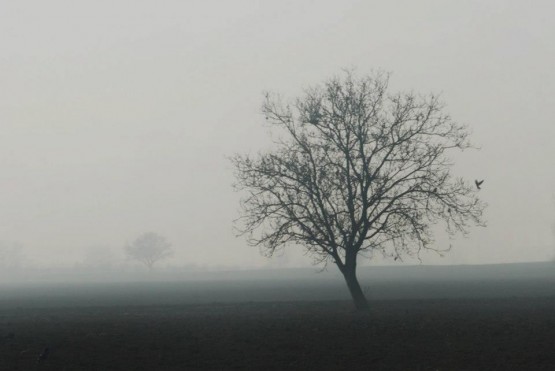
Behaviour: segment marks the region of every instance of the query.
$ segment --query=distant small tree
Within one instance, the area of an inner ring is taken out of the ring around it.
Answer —
[[[279,130],[274,149],[254,156],[236,154],[232,159],[236,173],[236,189],[246,194],[241,201],[242,213],[237,225],[240,231],[248,235],[250,244],[264,247],[269,255],[287,244],[302,245],[317,263],[335,263],[345,279],[356,307],[365,310],[368,304],[356,276],[357,256],[379,252],[396,260],[405,255],[418,256],[423,249],[439,251],[433,244],[432,225],[443,220],[449,234],[466,233],[469,224],[483,225],[482,212],[485,206],[477,196],[478,189],[472,184],[452,175],[448,152],[469,148],[469,133],[465,126],[455,123],[444,112],[440,100],[433,95],[426,97],[410,93],[388,93],[388,76],[382,73],[360,78],[347,71],[345,78],[331,78],[322,86],[306,90],[303,96],[289,105],[281,103],[279,97],[267,94],[263,106],[263,112],[272,128]]]
[[[128,258],[138,261],[146,265],[149,270],[151,270],[156,262],[167,258],[174,254],[170,244],[166,239],[166,238],[158,234],[152,232],[148,232],[141,235],[132,242],[133,243],[125,245],[125,252]]]

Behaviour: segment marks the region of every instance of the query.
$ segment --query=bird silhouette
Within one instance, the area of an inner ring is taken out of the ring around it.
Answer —
[[[475,180],[475,184],[478,190],[482,189],[481,188],[480,186],[481,186],[484,181],[485,180],[480,180],[482,181]]]

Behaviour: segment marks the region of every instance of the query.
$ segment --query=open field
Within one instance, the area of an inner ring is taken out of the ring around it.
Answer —
[[[451,281],[436,282],[430,274],[420,277],[407,275],[373,283],[365,281],[371,299],[372,311],[362,314],[354,312],[341,281],[324,279],[320,282],[294,277],[290,279],[253,281],[238,279],[185,282],[46,284],[42,285],[4,286],[0,288],[0,370],[173,370],[196,369],[300,369],[445,370],[555,370],[555,285],[548,270],[535,272],[507,275],[505,281],[495,275],[486,280],[477,273],[471,276],[452,275]],[[37,357],[47,346],[50,351],[46,360],[37,363]]]

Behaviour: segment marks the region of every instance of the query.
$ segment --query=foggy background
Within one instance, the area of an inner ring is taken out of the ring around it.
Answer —
[[[129,1],[72,2],[71,0],[0,2],[0,240],[4,246],[19,246],[20,256],[11,262],[24,266],[75,266],[125,262],[122,247],[143,232],[155,231],[173,243],[175,256],[159,265],[204,267],[225,269],[310,266],[312,260],[295,247],[271,261],[234,234],[232,222],[238,216],[240,194],[232,192],[233,171],[226,157],[236,152],[257,152],[271,143],[260,110],[263,90],[276,91],[291,99],[302,93],[302,89],[340,73],[342,68],[355,68],[360,75],[379,69],[392,72],[390,89],[441,93],[452,118],[471,127],[473,143],[483,148],[456,156],[456,173],[471,181],[485,179],[480,196],[490,205],[486,211],[487,228],[473,229],[469,237],[449,241],[443,232],[437,234],[437,244],[454,248],[447,256],[423,255],[424,264],[478,264],[552,260],[555,256],[554,226],[555,222],[555,127],[552,114],[555,91],[555,29],[552,24],[555,5],[548,1],[417,1]],[[394,264],[376,259],[372,264]]]

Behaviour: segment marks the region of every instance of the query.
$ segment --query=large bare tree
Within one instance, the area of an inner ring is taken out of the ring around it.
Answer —
[[[237,221],[238,229],[247,235],[250,244],[263,247],[269,255],[286,244],[301,245],[320,263],[334,262],[343,274],[357,309],[366,309],[368,304],[356,276],[357,259],[360,255],[378,253],[397,259],[408,255],[418,257],[423,249],[440,251],[434,244],[432,226],[443,221],[449,234],[467,233],[470,224],[483,225],[482,214],[485,204],[479,200],[474,185],[452,175],[452,163],[447,154],[452,150],[463,150],[470,147],[467,128],[450,120],[437,96],[422,96],[411,93],[388,94],[389,75],[381,72],[361,77],[347,71],[344,76],[330,79],[320,86],[306,90],[304,95],[290,104],[283,104],[277,95],[266,94],[262,109],[271,128],[279,130],[274,148],[254,156],[237,154],[231,158],[236,172],[235,188],[244,192],[241,217]]]

